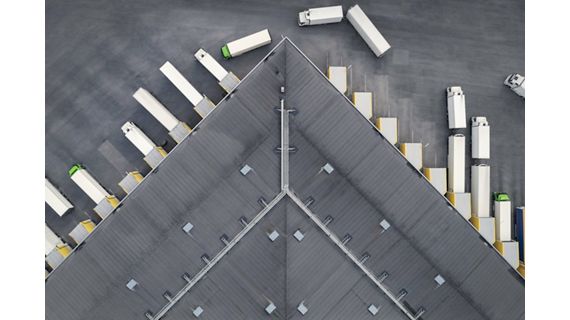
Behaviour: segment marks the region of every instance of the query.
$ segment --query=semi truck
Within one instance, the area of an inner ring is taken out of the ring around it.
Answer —
[[[422,143],[402,143],[399,147],[401,152],[405,157],[412,165],[414,167],[418,170],[422,169],[423,163],[423,159],[422,154],[423,156]]]
[[[194,55],[201,65],[207,69],[217,80],[219,85],[228,93],[230,92],[239,84],[240,80],[237,76],[230,71],[228,71],[222,66],[207,52],[203,49],[200,48]]]
[[[367,119],[371,119],[373,115],[372,98],[372,92],[353,92],[352,101],[358,111]]]
[[[203,118],[207,116],[207,114],[213,110],[215,106],[213,102],[208,98],[204,95],[200,94],[190,82],[167,60],[160,68],[160,70],[172,83],[190,102],[194,106],[194,110]]]
[[[144,159],[147,164],[152,168],[156,167],[160,162],[167,154],[165,150],[161,147],[156,146],[156,144],[137,126],[132,122],[128,120],[121,128],[122,131],[127,139],[144,155]]]
[[[143,88],[139,88],[132,96],[156,119],[169,131],[169,135],[179,144],[192,130],[186,123],[180,121],[160,102],[149,92]]]
[[[398,141],[398,119],[395,117],[378,117],[376,120],[376,126],[384,137],[392,144],[395,145]]]
[[[75,164],[69,169],[68,173],[71,179],[97,204],[94,210],[103,220],[119,205],[119,200],[104,189],[81,164]]]
[[[74,207],[71,203],[47,178],[45,178],[45,202],[61,217],[71,209]]]
[[[447,158],[448,168],[448,188],[450,192],[459,193],[465,192],[465,136],[462,134],[456,134],[448,137],[448,154]]]
[[[518,95],[522,97],[524,100],[525,96],[525,77],[519,74],[515,73],[510,75],[505,79],[504,84],[508,87]]]
[[[390,45],[359,6],[360,5],[356,5],[348,9],[346,16],[348,20],[370,48],[374,53],[378,57],[379,57],[386,53],[391,47]]]
[[[446,88],[447,98],[447,103],[448,123],[449,129],[466,128],[466,116],[465,97],[461,87],[459,86],[454,86]]]
[[[490,217],[490,200],[491,196],[490,189],[490,166],[486,164],[471,165],[471,182],[472,204],[472,215],[478,217]]]
[[[343,66],[329,66],[327,70],[327,76],[329,80],[341,93],[346,94],[347,90],[347,78],[348,80],[347,73],[347,67]]]
[[[222,56],[226,59],[234,58],[245,53],[266,45],[271,44],[271,37],[269,33],[268,28],[228,43],[221,48]]]
[[[343,10],[341,5],[336,6],[331,6],[315,8],[311,8],[304,11],[299,12],[298,19],[298,24],[299,26],[327,24],[340,22],[343,18]]]
[[[471,150],[472,158],[477,159],[490,159],[490,127],[487,121],[486,117],[482,117],[471,117],[471,127],[472,137]]]
[[[493,204],[495,220],[496,224],[495,231],[496,229],[496,241],[512,241],[512,223],[513,225],[511,206],[511,202],[509,196],[505,193],[497,192],[493,194],[494,204]]]

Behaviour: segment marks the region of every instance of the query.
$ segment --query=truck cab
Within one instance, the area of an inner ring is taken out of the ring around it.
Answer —
[[[508,194],[506,193],[500,192],[496,192],[492,194],[494,195],[493,196],[494,200],[495,201],[499,202],[510,201],[510,198]]]
[[[522,97],[525,98],[525,77],[519,74],[515,73],[510,75],[505,79],[504,84],[517,94]]]
[[[301,26],[309,25],[310,21],[308,17],[310,15],[309,10],[307,10],[299,12],[298,21],[298,25]]]

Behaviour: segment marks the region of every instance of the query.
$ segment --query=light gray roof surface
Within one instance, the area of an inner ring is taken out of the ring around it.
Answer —
[[[200,256],[206,254],[211,258],[225,246],[220,239],[223,233],[231,240],[243,227],[238,220],[243,215],[249,222],[262,210],[261,197],[268,203],[280,192],[280,154],[274,150],[280,145],[279,87],[286,86],[285,105],[297,111],[290,119],[290,144],[297,149],[290,156],[290,190],[302,200],[314,199],[309,209],[323,221],[330,215],[335,219],[326,227],[341,239],[348,233],[353,238],[346,246],[355,256],[370,255],[364,267],[375,274],[390,273],[383,285],[395,295],[404,288],[408,293],[401,301],[413,312],[421,307],[426,309],[421,319],[524,319],[524,284],[519,276],[402,156],[302,54],[289,40],[285,38],[239,85],[122,203],[120,209],[99,225],[91,236],[48,279],[46,285],[46,319],[145,319],[144,312],[155,314],[169,302],[163,295],[166,291],[175,296],[186,284],[182,274],[196,275],[205,265]],[[285,196],[194,286],[166,313],[166,319],[188,319],[197,306],[204,308],[203,319],[348,319],[372,319],[367,309],[370,304],[382,307],[374,319],[407,319],[398,308],[289,198]],[[329,175],[319,170],[327,161],[336,169]],[[309,309],[304,317],[295,309],[302,300]],[[438,289],[433,277],[440,273],[447,281]],[[139,284],[135,291],[127,290],[126,284],[133,277]],[[271,317],[264,310],[270,300],[277,308]],[[238,171],[246,163],[254,169],[245,177]],[[389,220],[391,228],[382,233],[379,224],[382,219]],[[276,229],[281,236],[272,243],[266,235]],[[300,243],[292,235],[299,228],[306,237]],[[194,225],[190,236],[181,230],[188,221]]]

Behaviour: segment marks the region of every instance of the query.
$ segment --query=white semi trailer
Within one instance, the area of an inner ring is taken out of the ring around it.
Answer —
[[[70,202],[46,177],[45,182],[45,201],[60,217],[74,207]]]
[[[328,24],[333,23],[337,23],[341,21],[343,17],[343,10],[341,5],[336,6],[332,6],[315,8],[311,8],[301,12],[299,12],[298,21],[298,26],[315,25]]]
[[[341,93],[345,94],[347,91],[347,82],[348,84],[347,78],[348,80],[347,73],[347,67],[343,66],[329,66],[327,70],[327,76],[329,80]]]
[[[421,143],[401,143],[399,147],[401,152],[412,165],[414,167],[419,171],[423,166],[423,148]]]
[[[239,84],[240,80],[237,76],[230,71],[228,71],[222,66],[207,52],[203,49],[199,49],[194,55],[197,60],[216,78],[220,86],[228,93],[230,92]]]
[[[477,159],[490,159],[490,127],[487,121],[486,117],[471,117],[471,127],[472,137],[471,150],[472,158]]]
[[[395,117],[378,117],[376,120],[376,126],[384,137],[392,144],[395,145],[398,141],[398,119]]]
[[[156,146],[156,144],[137,126],[133,122],[127,121],[121,128],[127,139],[144,155],[144,159],[147,164],[152,168],[156,167],[160,162],[167,154],[165,150],[161,147]]]
[[[97,204],[94,210],[102,219],[106,218],[118,205],[119,203],[118,199],[105,190],[93,176],[80,164],[75,164],[70,168],[68,172],[71,179]]]
[[[346,16],[348,21],[349,21],[364,40],[377,57],[379,57],[386,53],[391,47],[390,45],[359,6],[360,5],[356,5],[348,9]]]
[[[525,96],[525,77],[519,74],[514,73],[510,75],[505,79],[504,84],[508,87],[518,95],[522,97],[524,100]]]
[[[160,68],[160,70],[174,85],[191,103],[194,107],[194,109],[203,119],[210,112],[214,109],[215,105],[211,100],[204,95],[200,94],[190,82],[167,60]]]
[[[60,237],[58,236],[45,224],[45,255],[47,255],[54,249],[59,245],[63,245],[64,244]]]
[[[268,28],[260,31],[234,41],[228,43],[221,48],[222,55],[225,59],[229,59],[240,55],[271,43],[271,37],[269,33]]]
[[[461,134],[450,135],[448,139],[448,155],[447,159],[448,165],[448,188],[450,192],[459,193],[465,193],[465,136]]]
[[[446,89],[447,95],[447,105],[448,121],[449,129],[466,128],[466,117],[465,96],[460,86],[453,86]]]
[[[134,98],[169,131],[169,135],[179,144],[192,130],[186,123],[180,121],[161,103],[149,92],[143,88],[139,88],[133,95]]]
[[[490,189],[490,166],[486,164],[479,164],[471,166],[471,182],[472,204],[472,215],[476,217],[490,217],[490,200],[491,196]]]
[[[373,115],[372,96],[372,92],[353,92],[352,101],[358,111],[367,119],[371,119]]]

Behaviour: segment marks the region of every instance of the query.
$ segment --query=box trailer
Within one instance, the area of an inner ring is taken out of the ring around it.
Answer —
[[[484,239],[490,244],[492,245],[496,242],[495,239],[495,219],[492,217],[478,217],[472,216],[469,220],[472,224],[479,232]]]
[[[456,134],[448,137],[448,154],[447,158],[448,168],[448,189],[452,192],[461,193],[465,192],[465,136],[461,134]]]
[[[512,268],[517,269],[519,268],[520,261],[519,257],[518,244],[516,241],[498,241],[494,243],[494,246],[505,259],[509,264]]]
[[[263,30],[228,43],[221,48],[222,56],[226,59],[234,58],[245,53],[266,45],[271,44],[271,37],[267,28]]]
[[[520,260],[524,262],[525,260],[525,207],[515,207],[515,231],[516,239],[519,244],[519,252]]]
[[[386,53],[391,47],[390,45],[359,6],[360,5],[356,5],[348,9],[346,16],[348,20],[370,48],[374,53],[378,57],[379,57]]]
[[[156,144],[137,126],[132,122],[128,120],[121,128],[126,138],[144,155],[144,159],[147,164],[152,168],[156,167],[160,162],[167,154],[165,150],[161,147],[156,146]]]
[[[372,92],[353,92],[352,101],[358,111],[367,119],[371,119],[373,115],[372,98]]]
[[[447,96],[447,103],[448,123],[449,129],[466,128],[466,116],[465,97],[461,87],[459,86],[454,86],[446,88]]]
[[[486,164],[479,164],[471,166],[471,182],[472,204],[472,215],[478,217],[490,217],[490,200],[491,196],[490,189],[490,166]]]
[[[449,192],[445,195],[451,203],[460,214],[468,221],[471,217],[471,193],[463,193]]]
[[[71,247],[67,244],[60,244],[55,247],[51,252],[46,255],[45,260],[48,265],[53,269],[57,268],[64,260],[66,257],[70,255],[72,251]]]
[[[331,6],[315,8],[311,8],[298,13],[298,24],[299,26],[327,24],[340,22],[343,18],[343,10],[341,5],[336,6]]]
[[[490,159],[490,127],[487,121],[486,117],[471,117],[471,126],[472,138],[471,148],[472,158],[477,159]]]
[[[329,66],[327,70],[327,76],[329,80],[341,93],[345,94],[347,91],[347,78],[348,80],[347,73],[347,67],[343,66]]]
[[[75,244],[79,244],[85,240],[90,233],[94,230],[96,226],[94,222],[89,219],[82,221],[69,233],[69,236],[77,243]]]
[[[200,94],[196,88],[167,60],[160,68],[160,70],[172,83],[190,102],[194,106],[194,110],[203,118],[210,112],[214,109],[215,105],[211,100],[204,95]]]
[[[493,206],[496,225],[496,241],[512,241],[512,228],[513,222],[512,218],[511,203],[509,196],[505,193],[494,193],[493,196],[494,201]]]
[[[60,217],[74,207],[70,202],[46,177],[45,182],[45,201]]]
[[[68,173],[71,179],[97,204],[104,200],[112,195],[104,189],[95,178],[93,178],[89,172],[80,164],[75,164],[69,169]]]
[[[505,79],[504,84],[508,87],[518,95],[522,97],[524,100],[525,96],[525,77],[519,74],[514,73],[510,75]]]
[[[142,174],[138,171],[131,171],[133,172],[128,172],[127,174],[118,184],[127,194],[131,192],[143,179],[143,178]]]
[[[240,80],[236,75],[222,67],[210,54],[203,49],[199,49],[194,55],[201,65],[207,69],[217,80],[219,85],[228,93],[230,92],[239,84]]]
[[[445,195],[447,191],[447,168],[423,168],[424,175],[427,179],[436,189],[441,195]]]
[[[133,95],[134,98],[156,119],[169,131],[169,135],[179,144],[191,131],[191,128],[185,123],[180,121],[161,103],[149,92],[143,88],[139,88]]]
[[[419,170],[423,167],[423,160],[422,156],[423,152],[421,143],[402,143],[399,147],[401,152],[412,165],[414,167]]]
[[[378,117],[376,120],[376,126],[384,137],[392,144],[395,145],[398,141],[398,122],[397,118],[393,117]]]
[[[55,248],[59,245],[63,245],[64,244],[60,237],[55,234],[47,224],[45,224],[45,255],[47,255]]]

